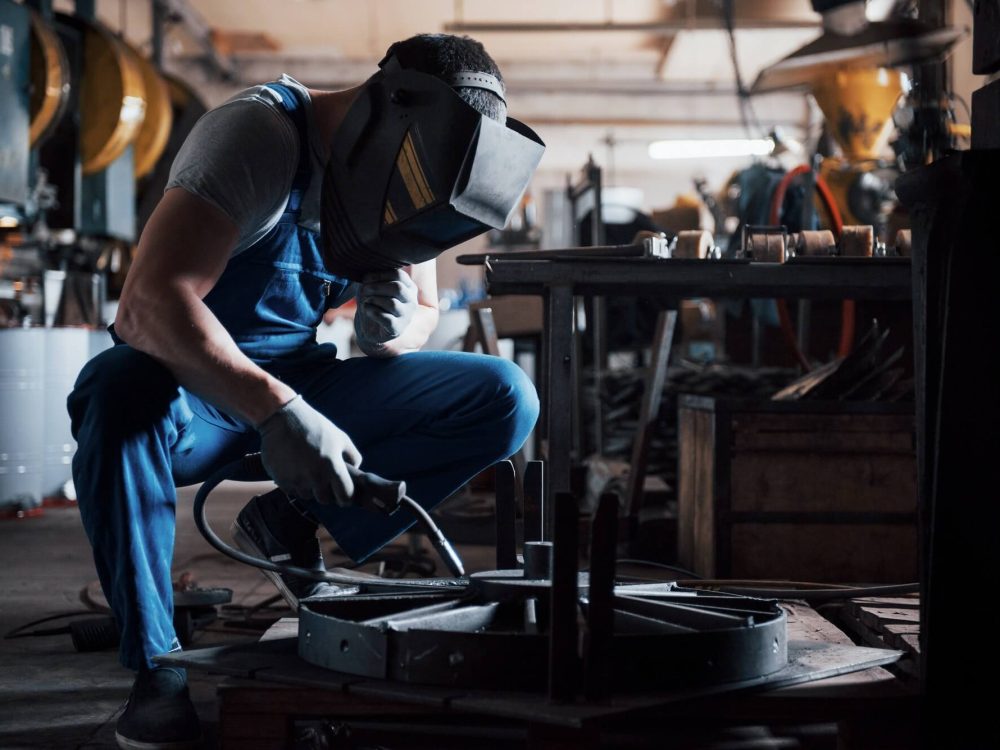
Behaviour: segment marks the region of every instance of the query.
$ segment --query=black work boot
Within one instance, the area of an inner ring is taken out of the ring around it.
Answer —
[[[192,750],[200,746],[201,734],[198,716],[190,699],[184,673],[173,668],[159,668],[152,670],[140,670],[137,676],[123,713],[116,725],[116,739],[119,747],[125,750]]]
[[[237,546],[248,554],[274,562],[319,571],[326,570],[319,541],[315,535],[319,524],[297,509],[279,488],[266,494],[253,497],[241,511],[232,527],[232,536]],[[357,593],[357,587],[310,580],[290,575],[260,570],[275,585],[293,610],[297,611],[300,600],[319,596],[323,597]]]

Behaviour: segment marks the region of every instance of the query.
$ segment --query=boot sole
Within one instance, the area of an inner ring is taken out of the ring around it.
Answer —
[[[266,559],[264,553],[235,521],[231,527],[231,535],[238,548],[244,552],[260,559]],[[275,586],[292,609],[297,613],[299,608],[299,600],[289,589],[278,573],[260,568],[256,569],[262,574]]]

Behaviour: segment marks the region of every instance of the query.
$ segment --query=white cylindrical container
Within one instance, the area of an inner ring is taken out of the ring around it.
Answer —
[[[67,497],[75,500],[75,493],[67,484],[71,479],[71,461],[77,445],[72,436],[66,401],[80,371],[91,356],[93,330],[81,327],[45,328],[44,427],[45,442],[42,497]]]
[[[29,509],[40,506],[43,494],[44,414],[44,395],[45,331],[41,328],[0,329],[0,509]]]

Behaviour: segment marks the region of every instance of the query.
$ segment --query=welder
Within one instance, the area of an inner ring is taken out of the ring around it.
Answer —
[[[348,465],[406,482],[413,497],[430,509],[486,467],[518,451],[536,421],[539,406],[533,385],[520,369],[502,358],[465,353],[419,351],[438,321],[435,257],[445,249],[504,223],[525,189],[544,148],[534,132],[507,116],[501,72],[481,44],[466,37],[423,35],[393,44],[369,81],[347,90],[315,91],[288,77],[243,91],[201,117],[172,164],[166,191],[142,233],[111,332],[117,344],[84,367],[68,403],[78,450],[72,466],[80,510],[100,579],[121,633],[120,660],[138,674],[116,733],[121,748],[194,747],[201,733],[182,670],[157,667],[152,657],[180,648],[172,624],[171,566],[175,528],[176,487],[198,483],[225,463],[257,450],[278,490],[250,500],[233,525],[237,544],[258,556],[318,570],[325,566],[316,533],[320,522],[348,556],[360,562],[408,528],[412,515],[381,516],[349,504],[353,491]],[[316,329],[327,310],[356,297],[355,335],[364,356],[337,360],[334,345],[316,343]],[[304,597],[337,594],[336,585],[270,574],[291,607]]]

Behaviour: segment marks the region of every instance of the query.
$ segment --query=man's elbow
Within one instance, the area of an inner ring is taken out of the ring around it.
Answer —
[[[122,296],[118,306],[114,322],[114,331],[119,338],[134,348],[140,348],[140,341],[145,325],[144,317],[141,305],[134,303],[134,295]]]
[[[141,351],[147,351],[157,320],[165,316],[165,310],[157,308],[163,303],[163,297],[167,294],[167,290],[161,289],[160,294],[152,293],[137,284],[126,287],[120,299],[114,323],[114,329],[117,336],[130,346]]]

